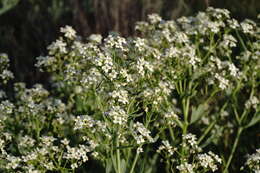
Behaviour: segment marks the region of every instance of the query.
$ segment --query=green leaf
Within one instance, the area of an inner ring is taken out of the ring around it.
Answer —
[[[255,114],[255,115],[251,120],[248,125],[247,125],[244,127],[248,128],[254,125],[259,122],[260,122],[260,114]]]
[[[207,73],[207,71],[203,69],[196,69],[198,70],[194,71],[191,77],[191,78],[193,81],[196,80]]]
[[[119,171],[123,173],[126,172],[126,161],[123,159],[121,159],[121,171]]]
[[[106,162],[106,173],[108,173],[112,172],[112,166],[113,168],[112,163],[112,162],[108,160]]]
[[[19,0],[0,0],[0,6],[1,4],[2,8],[0,8],[0,15],[4,14],[6,12],[14,7],[18,4]]]
[[[199,120],[202,116],[207,114],[208,106],[207,104],[202,104],[200,105],[196,108],[192,107],[192,112],[191,119],[190,123],[192,124]]]
[[[205,148],[206,147],[210,144],[211,144],[214,139],[215,139],[217,138],[213,135],[208,138],[207,139],[204,143],[203,141],[203,144],[200,145],[201,148]]]

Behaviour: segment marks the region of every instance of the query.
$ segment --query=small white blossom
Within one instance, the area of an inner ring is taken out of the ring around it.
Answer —
[[[65,139],[61,140],[61,143],[65,145],[65,146],[69,145],[69,141],[66,137]]]
[[[226,89],[229,85],[229,81],[218,74],[216,72],[215,77],[219,82],[219,88],[223,89],[222,90]]]
[[[99,34],[91,34],[88,38],[90,41],[98,43],[101,43],[102,39],[102,36]]]
[[[235,19],[231,19],[227,20],[227,21],[229,25],[232,29],[236,29],[239,28],[239,24],[237,20]]]
[[[182,173],[195,173],[193,169],[194,169],[195,166],[186,162],[182,164],[178,166],[177,165],[177,169]]]
[[[93,128],[95,124],[95,120],[89,116],[87,115],[80,115],[82,116],[77,116],[74,121],[75,121],[74,130],[85,128]]]
[[[21,161],[22,160],[18,157],[7,155],[6,160],[10,161],[9,162],[6,166],[7,169],[11,169],[10,168],[14,169],[18,168]]]
[[[142,147],[138,147],[137,150],[138,155],[139,154],[143,152],[143,148]]]
[[[76,31],[70,26],[66,25],[66,26],[61,28],[60,31],[60,32],[64,33],[64,36],[70,39],[74,39],[76,36]]]
[[[245,33],[249,33],[250,34],[254,33],[254,28],[256,24],[252,21],[247,19],[241,23],[241,27],[243,32]]]
[[[209,154],[204,153],[206,154],[198,154],[198,161],[200,165],[206,169],[211,169],[211,171],[215,172],[217,169],[217,165],[215,164],[220,163],[221,163],[221,159],[219,158],[220,157],[211,152],[207,153]]]
[[[138,122],[136,122],[133,126],[135,130],[134,135],[135,140],[136,138],[137,144],[141,144],[145,142],[147,139],[150,142],[154,142],[154,140],[150,135],[151,132],[147,129],[146,129],[142,123]]]
[[[258,149],[255,151],[257,152],[247,156],[247,160],[245,164],[245,166],[250,167],[248,168],[256,173],[259,173],[260,171],[260,149]]]
[[[250,99],[246,101],[245,106],[248,110],[251,106],[252,107],[255,109],[257,109],[257,108],[259,105],[259,101],[257,97],[255,96],[251,97]]]
[[[128,116],[126,112],[123,109],[118,106],[112,106],[111,110],[108,112],[107,113],[112,119],[113,123],[117,124],[122,125],[126,124]]]
[[[66,49],[67,44],[61,40],[56,40],[56,41],[52,43],[52,44],[47,47],[47,48],[50,52],[50,55],[54,55],[57,51],[57,53],[61,53],[63,54],[67,53],[67,47]]]
[[[154,24],[158,23],[162,21],[162,18],[157,14],[152,14],[148,15],[148,17],[149,23],[150,21],[153,25]]]
[[[125,90],[122,89],[114,91],[111,93],[110,94],[112,97],[113,98],[117,99],[118,101],[119,102],[123,104],[125,104],[129,103],[128,96],[128,92]]]
[[[177,149],[171,146],[168,140],[163,140],[162,142],[162,146],[161,144],[157,150],[157,152],[161,153],[164,149],[171,157]]]

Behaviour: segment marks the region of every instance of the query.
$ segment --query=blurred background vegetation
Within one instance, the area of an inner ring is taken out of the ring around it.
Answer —
[[[81,36],[86,37],[92,33],[99,33],[105,36],[111,31],[119,32],[124,36],[129,36],[134,34],[134,25],[136,21],[145,20],[148,13],[159,13],[165,19],[175,19],[183,15],[192,15],[210,6],[218,8],[224,8],[228,9],[232,12],[232,16],[240,20],[247,18],[255,19],[260,10],[260,0],[0,0],[0,52],[5,52],[11,57],[11,68],[15,75],[15,80],[26,82],[29,86],[37,82],[46,83],[46,74],[41,74],[34,68],[35,58],[46,53],[46,47],[59,36],[59,27],[66,25],[70,25],[74,27]]]

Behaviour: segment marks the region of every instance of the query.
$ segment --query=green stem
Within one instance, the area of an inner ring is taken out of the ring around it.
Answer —
[[[240,119],[239,120],[239,124],[240,126],[247,115],[248,114],[248,110],[246,109],[245,108]],[[251,99],[253,97],[254,93],[254,88],[255,84],[253,82],[252,86],[249,99]]]
[[[170,173],[170,166],[169,159],[167,159],[166,166],[166,172],[169,173]]]
[[[180,80],[179,82],[179,90],[182,95],[183,93],[182,82]]]
[[[244,119],[246,115],[247,117],[248,112],[245,108],[240,119],[239,120],[239,126],[240,124],[241,126]]]
[[[174,135],[172,127],[169,125],[169,128],[168,126],[170,133],[170,135],[172,139],[173,142],[174,140]]]
[[[214,126],[216,122],[217,121],[213,121],[208,127],[201,137],[199,138],[198,143],[199,145],[202,141],[210,131]]]
[[[138,152],[135,156],[133,163],[131,167],[130,173],[133,173],[135,166],[139,156],[139,154]]]
[[[218,91],[221,91],[219,89],[215,89],[210,95],[205,102],[206,103],[207,103],[211,100],[209,99],[213,99],[212,98]]]
[[[248,50],[243,40],[239,34],[237,30],[236,31],[236,35],[238,36],[239,40],[241,43],[244,50],[247,51]]]
[[[181,155],[181,163],[183,163],[185,159],[184,160],[185,156],[185,150],[183,146],[184,146],[184,141],[182,141]],[[183,127],[182,131],[183,129],[183,135],[184,137],[187,133],[187,129],[188,125],[187,123],[184,123]]]
[[[116,151],[117,165],[117,169],[118,173],[121,173],[121,164],[120,155],[119,144],[119,140],[117,136],[116,143]]]
[[[235,105],[232,105],[233,110],[237,121],[240,126],[240,120],[237,109]]]
[[[190,101],[189,96],[186,101],[185,114],[185,123],[189,124],[188,123],[188,117],[189,111]]]
[[[187,134],[188,124],[186,123],[184,123],[183,128],[183,135],[186,135]]]
[[[240,136],[243,130],[243,128],[241,127],[239,127],[238,132],[236,136],[236,138],[233,146],[232,149],[231,153],[229,157],[226,165],[224,171],[224,173],[228,173],[228,169],[233,158],[235,151],[237,147]]]
[[[187,130],[189,125],[189,119],[188,121],[189,115],[190,99],[190,97],[188,96],[185,98],[183,98],[182,103],[183,112],[184,120],[182,131],[184,136],[187,134]],[[192,83],[188,83],[188,87],[185,89],[187,89],[186,92],[190,93],[192,87]],[[185,150],[184,152],[184,147],[182,147],[181,151],[181,155],[182,159],[181,162],[183,162],[184,154]],[[184,142],[183,140],[182,143]]]

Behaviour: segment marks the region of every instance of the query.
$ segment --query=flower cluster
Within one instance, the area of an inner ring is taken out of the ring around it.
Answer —
[[[177,149],[172,147],[169,142],[168,140],[164,140],[166,141],[162,141],[162,145],[160,145],[157,151],[159,153],[160,153],[165,150],[165,152],[169,154],[171,157]]]
[[[196,16],[182,17],[174,21],[163,20],[158,14],[152,14],[148,16],[148,21],[138,22],[135,27],[139,37],[124,38],[118,34],[113,33],[104,38],[98,34],[91,35],[86,39],[81,38],[71,26],[65,26],[60,29],[62,36],[47,47],[48,54],[37,58],[36,67],[42,71],[50,73],[50,90],[45,89],[42,84],[36,84],[27,89],[24,83],[14,83],[11,94],[0,91],[0,172],[60,172],[81,171],[89,162],[97,167],[101,166],[107,172],[132,172],[142,170],[153,172],[159,169],[158,165],[164,164],[165,172],[214,172],[220,168],[224,170],[233,169],[234,152],[243,131],[255,125],[259,125],[259,102],[260,56],[259,25],[250,20],[246,20],[241,23],[231,17],[229,11],[222,9],[215,9],[210,7],[204,12],[199,12]],[[8,69],[8,57],[4,54],[0,54],[0,86],[13,76]],[[250,156],[246,163],[247,167],[258,170],[255,166],[259,160],[257,154]],[[223,153],[213,154],[216,150],[216,146],[220,147],[220,151],[230,151]],[[237,135],[234,146],[233,135]]]
[[[177,169],[181,172],[188,172],[186,173],[192,172],[196,172],[202,169],[205,170],[214,172],[218,170],[218,166],[222,163],[222,159],[217,155],[210,151],[207,153],[201,153],[200,154],[201,150],[198,146],[195,135],[191,134],[186,134],[188,135],[183,136],[184,144],[186,146],[190,146],[190,148],[186,151],[190,152],[186,155],[189,156],[184,161],[184,162],[176,166]],[[171,158],[170,162],[174,163],[178,163],[178,159],[174,158],[175,157],[182,151],[178,151],[178,148],[175,148],[171,145],[170,144],[168,140],[164,140],[166,141],[162,141],[162,145],[160,145],[157,151],[159,153],[165,157],[166,159]],[[192,160],[192,163],[189,163],[189,160]]]
[[[3,83],[1,82],[5,83],[10,79],[14,77],[12,72],[8,70],[9,64],[9,59],[7,55],[8,54],[0,53],[0,82]]]
[[[200,154],[199,153],[197,157],[199,165],[205,169],[208,169],[212,171],[213,172],[214,172],[218,169],[216,164],[221,164],[222,161],[221,160],[218,155],[213,154],[215,153],[210,152],[208,153]]]
[[[253,172],[258,173],[260,170],[260,149],[258,149],[255,151],[257,152],[247,156],[247,160],[245,164],[245,166],[249,169],[247,170],[255,171]],[[243,166],[242,169],[244,169]]]
[[[146,141],[146,140],[151,143],[155,141],[154,140],[150,135],[151,132],[145,128],[143,124],[138,122],[134,124],[133,127],[135,129],[134,133],[134,137],[136,141],[136,143],[140,145],[141,144],[145,143]]]

